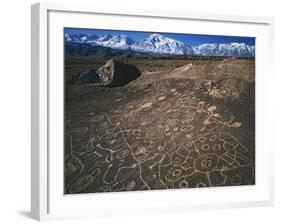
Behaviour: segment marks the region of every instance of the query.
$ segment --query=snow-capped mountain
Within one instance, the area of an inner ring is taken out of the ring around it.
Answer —
[[[108,34],[106,35],[101,37],[97,39],[94,43],[95,45],[107,47],[117,49],[121,49],[125,50],[130,49],[130,46],[134,43],[132,39],[126,35],[120,35],[112,36]]]
[[[249,46],[243,43],[229,43],[227,44],[204,44],[197,46],[193,48],[195,54],[205,56],[226,56],[245,57],[254,57],[255,55],[255,46]]]
[[[96,35],[88,35],[90,34],[86,35],[80,34],[73,35],[65,34],[65,40],[69,42],[84,43],[88,43],[88,44],[92,43],[100,37]]]
[[[164,55],[190,55],[213,56],[223,56],[246,57],[255,57],[255,46],[250,46],[243,43],[212,44],[204,44],[197,46],[192,46],[171,38],[169,38],[159,34],[152,34],[143,40],[134,41],[126,35],[112,35],[108,34],[103,36],[99,36],[92,34],[65,34],[65,41],[71,43],[85,44],[89,44],[93,46],[101,46],[110,48],[114,49],[127,50],[131,50],[136,52],[149,53]]]
[[[162,36],[164,35],[156,34],[152,34],[149,36],[144,40],[135,42],[131,47],[132,50],[137,51],[144,52],[148,52],[160,54],[166,54],[185,55],[189,55],[194,54],[193,50],[191,46],[187,45],[182,42],[169,38]]]

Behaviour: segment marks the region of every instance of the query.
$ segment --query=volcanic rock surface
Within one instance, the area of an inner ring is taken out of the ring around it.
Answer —
[[[65,94],[65,194],[164,189],[205,187],[222,186],[245,185],[255,184],[255,87],[254,74],[255,60],[229,58],[222,60],[194,61],[182,61],[182,65],[172,68],[176,60],[143,60],[131,59],[131,66],[113,61],[108,62],[100,71],[103,75],[98,75],[105,85],[98,86],[88,85],[67,84]],[[67,72],[74,63],[76,70],[81,66],[83,70],[87,63],[92,66],[91,62],[70,60],[70,64],[66,64]],[[129,76],[134,73],[136,66],[142,71],[141,75]],[[154,67],[154,71],[149,70]]]

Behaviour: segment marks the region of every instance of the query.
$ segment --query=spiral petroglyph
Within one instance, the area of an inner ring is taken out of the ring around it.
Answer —
[[[255,184],[255,133],[254,60],[249,59],[215,58],[152,58],[122,58],[125,64],[130,64],[138,69],[142,74],[126,83],[123,76],[119,77],[124,85],[109,86],[75,83],[75,69],[82,70],[92,66],[99,67],[106,63],[106,59],[66,59],[65,64],[66,77],[65,96],[64,170],[65,194],[71,194],[162,189],[209,187],[219,186],[250,185]],[[68,80],[70,74],[73,79]]]

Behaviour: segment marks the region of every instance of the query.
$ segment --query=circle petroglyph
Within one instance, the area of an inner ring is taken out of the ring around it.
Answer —
[[[212,57],[187,55],[149,55],[132,51],[122,50],[93,46],[98,49],[100,57],[95,57],[96,51],[90,51],[91,59],[86,55],[87,48],[83,48],[84,56],[80,58],[76,48],[66,49],[66,53],[73,52],[73,57],[65,56],[64,149],[64,194],[150,190],[245,185],[255,185],[255,84],[254,80],[255,61],[247,57],[239,58]],[[104,55],[116,55],[115,59],[108,60]],[[95,83],[83,83],[85,79],[90,80]]]
[[[182,181],[179,183],[179,187],[182,188],[187,188],[188,186],[188,182],[186,181]]]
[[[218,161],[218,157],[216,155],[212,154],[206,154],[197,158],[195,162],[195,168],[198,170],[202,172],[206,172],[211,171],[217,167]]]

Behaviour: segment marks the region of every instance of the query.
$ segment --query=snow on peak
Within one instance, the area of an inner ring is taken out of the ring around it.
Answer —
[[[107,41],[111,39],[112,37],[112,35],[108,34],[107,34],[103,36],[99,38],[98,37],[98,41],[102,42],[103,41]]]
[[[150,35],[146,38],[146,40],[151,41],[159,42],[163,40],[167,39],[167,37],[164,37],[164,36],[160,34],[155,33]]]
[[[210,44],[206,43],[196,46],[191,47],[191,46],[187,44],[177,40],[167,37],[161,34],[155,33],[151,34],[143,40],[134,41],[128,36],[123,34],[115,35],[107,34],[103,36],[99,36],[92,34],[69,34],[65,33],[65,39],[67,42],[82,43],[91,44],[89,45],[107,47],[115,49],[129,50],[130,49],[134,51],[140,52],[157,54],[174,55],[190,55],[213,56],[224,56],[247,57],[255,57],[255,46],[250,46],[244,43],[235,43],[237,42],[221,44],[211,43]]]
[[[129,49],[131,44],[133,43],[133,40],[126,35],[118,35],[110,36],[112,35],[107,35],[98,39],[95,43],[96,45],[113,48],[120,49]]]
[[[198,46],[193,47],[194,52],[198,55],[207,56],[225,56],[244,57],[254,57],[255,55],[255,46],[251,46],[247,45],[244,43],[231,43],[221,44],[217,44],[211,43],[213,44],[202,44]]]
[[[193,54],[193,51],[191,47],[187,45],[182,42],[166,37],[162,35],[158,34],[154,33],[156,34],[152,34],[142,41],[139,41],[135,42],[135,44],[131,46],[132,50],[144,52],[147,52],[159,54],[173,54],[180,55],[189,54]]]

